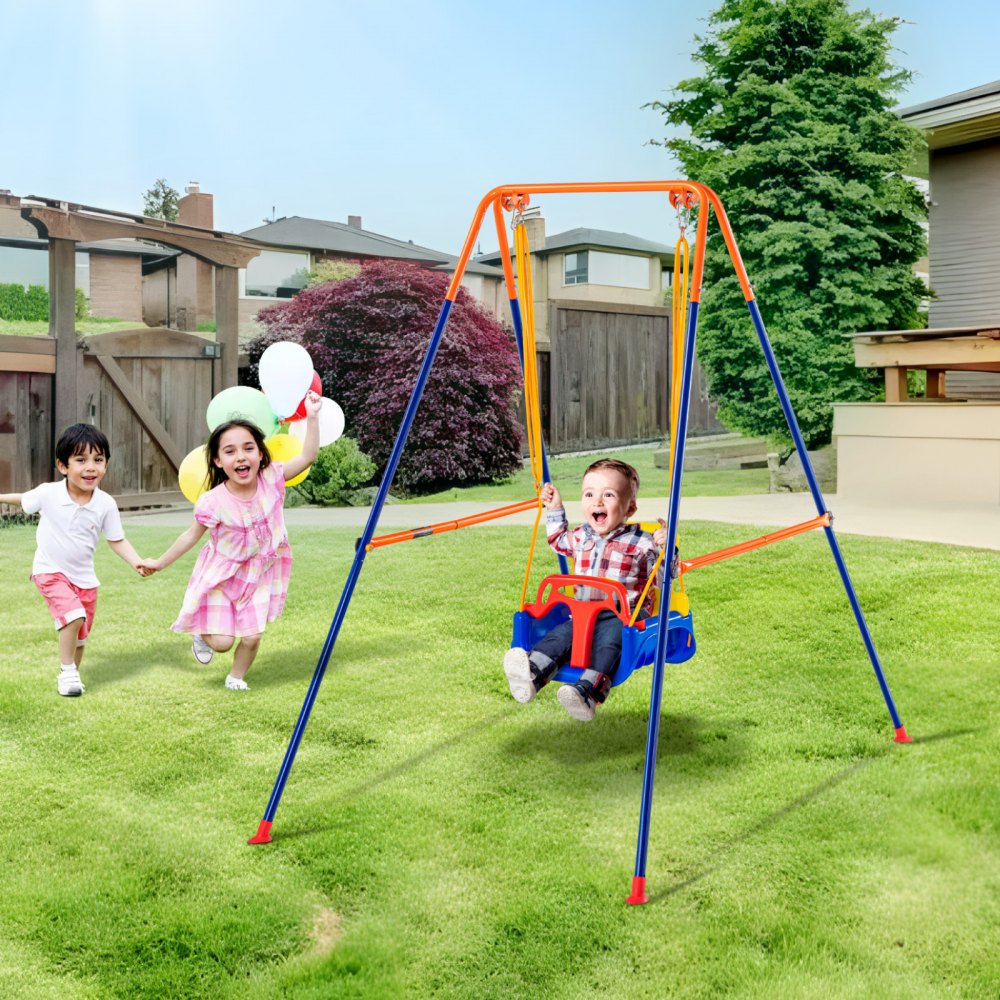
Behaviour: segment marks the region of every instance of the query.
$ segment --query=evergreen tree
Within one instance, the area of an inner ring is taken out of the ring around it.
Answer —
[[[690,137],[665,139],[663,144],[677,155],[688,177],[714,188],[726,208],[807,445],[813,448],[831,440],[832,402],[876,398],[880,391],[879,371],[855,368],[850,334],[864,330],[909,328],[924,325],[918,307],[926,291],[911,266],[926,250],[921,222],[926,211],[920,191],[903,176],[919,137],[892,112],[893,98],[911,77],[909,72],[892,64],[889,40],[900,20],[849,9],[847,0],[725,0],[708,19],[709,29],[694,53],[705,72],[676,86],[673,100],[652,103],[671,126],[688,126]],[[731,429],[788,441],[787,429],[721,235],[713,228],[707,252],[703,304],[699,320],[698,351],[722,419]]]
[[[156,179],[153,186],[143,194],[144,204],[144,216],[161,219],[172,222],[177,220],[179,209],[178,205],[180,196],[179,192],[168,184],[165,179]]]

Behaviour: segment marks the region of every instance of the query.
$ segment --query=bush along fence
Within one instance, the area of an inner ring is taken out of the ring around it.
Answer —
[[[49,297],[47,289],[41,285],[32,285],[26,286],[16,283],[0,283],[0,320],[17,321],[46,321],[49,317]],[[75,293],[75,317],[80,320],[88,315],[87,301],[82,289],[76,288]]]

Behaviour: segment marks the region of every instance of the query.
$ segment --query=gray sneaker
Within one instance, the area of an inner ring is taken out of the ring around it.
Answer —
[[[557,698],[560,703],[567,711],[570,716],[581,721],[590,721],[595,717],[596,703],[576,685],[570,684],[562,684],[557,693]]]
[[[527,651],[522,648],[515,647],[508,650],[504,657],[503,666],[512,697],[520,703],[528,703],[535,697],[536,689],[532,679],[531,667]]]
[[[196,660],[203,665],[210,663],[214,655],[214,650],[205,641],[202,636],[197,634],[192,636],[192,652]]]

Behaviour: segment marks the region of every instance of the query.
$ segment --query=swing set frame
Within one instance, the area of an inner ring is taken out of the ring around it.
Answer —
[[[479,202],[448,288],[420,370],[316,666],[258,830],[248,844],[270,843],[274,818],[352,596],[368,553],[377,547],[451,530],[536,508],[535,536],[542,510],[538,497],[477,515],[375,538],[375,531],[465,270],[488,211],[493,217],[525,383],[529,443],[536,493],[549,478],[547,459],[541,439],[534,351],[530,265],[518,269],[521,280],[520,299],[505,228],[504,211],[519,216],[533,195],[642,192],[666,194],[677,211],[681,228],[678,263],[684,277],[679,297],[675,291],[675,338],[685,320],[680,361],[680,371],[671,400],[671,452],[665,552],[675,552],[681,496],[685,445],[709,219],[713,214],[724,240],[817,511],[814,519],[705,556],[678,562],[677,574],[747,551],[820,527],[824,532],[895,731],[895,743],[912,742],[899,715],[833,528],[833,519],[820,488],[723,205],[715,192],[705,185],[688,180],[503,185],[492,189]],[[660,606],[656,648],[652,672],[644,772],[634,873],[628,904],[647,903],[646,870],[664,673],[670,629],[671,582],[668,576]],[[515,225],[515,249],[524,262],[528,258],[524,225]],[[684,231],[692,213],[695,218],[695,249],[690,257]],[[531,559],[530,555],[520,602],[524,608]],[[560,556],[560,572],[567,574],[566,561]]]

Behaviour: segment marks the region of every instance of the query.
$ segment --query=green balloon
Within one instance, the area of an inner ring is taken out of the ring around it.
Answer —
[[[207,409],[207,421],[210,432],[215,430],[222,423],[236,419],[248,420],[257,426],[266,438],[274,433],[278,425],[278,420],[269,401],[261,391],[247,386],[235,386],[223,390],[212,399]]]

